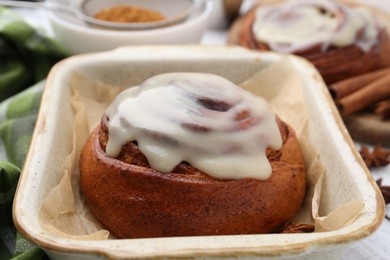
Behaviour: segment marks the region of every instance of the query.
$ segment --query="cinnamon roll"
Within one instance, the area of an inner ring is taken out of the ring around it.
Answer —
[[[240,88],[228,80],[212,74],[192,73],[170,73],[152,77],[140,85],[122,92],[106,111],[99,126],[93,131],[83,149],[80,161],[80,188],[88,204],[99,220],[119,238],[132,238],[211,235],[270,233],[291,219],[299,210],[304,197],[306,181],[303,157],[293,129],[278,118],[270,109],[266,101]]]
[[[390,45],[388,33],[383,24],[368,9],[358,6],[351,6],[338,2],[327,0],[291,0],[268,6],[260,6],[247,13],[243,18],[239,31],[238,44],[251,49],[268,50],[283,53],[295,54],[307,58],[319,71],[326,83],[333,83],[366,72],[390,66]]]

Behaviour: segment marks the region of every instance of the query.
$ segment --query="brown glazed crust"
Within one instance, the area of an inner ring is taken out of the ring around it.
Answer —
[[[145,158],[134,143],[128,143],[122,147],[122,151],[118,159],[114,159],[107,156],[102,148],[107,144],[108,132],[104,119],[101,125],[93,131],[83,149],[80,161],[80,188],[90,207],[100,221],[112,232],[120,238],[134,238],[186,236],[239,234],[255,234],[271,232],[294,216],[300,208],[305,195],[306,179],[303,158],[294,131],[279,119],[278,123],[283,139],[283,148],[278,151],[267,150],[267,156],[271,163],[273,171],[271,177],[265,181],[261,181],[253,179],[223,180],[215,179],[185,163],[181,163],[170,173],[163,173],[150,168]]]
[[[365,52],[355,45],[337,48],[333,46],[329,48],[326,52],[322,52],[319,46],[315,46],[311,48],[294,53],[307,59],[317,68],[327,84],[329,84],[374,70],[390,66],[390,43],[389,36],[386,30],[384,29],[380,32],[378,44],[372,48],[369,52]],[[252,27],[255,17],[255,9],[253,9],[243,17],[239,33],[239,45],[247,48],[268,51],[271,50],[267,44],[256,40],[253,33]]]

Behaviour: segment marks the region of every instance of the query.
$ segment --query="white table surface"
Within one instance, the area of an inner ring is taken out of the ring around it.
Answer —
[[[390,259],[390,221],[385,219],[379,229],[373,234],[367,238],[351,244],[345,251],[344,256],[340,259],[345,260],[349,259],[360,260],[366,259],[375,260],[386,260]],[[51,35],[52,33],[45,11],[39,10],[32,11],[27,9],[17,9],[16,11],[25,18],[31,24],[38,27],[42,27],[50,33]],[[209,45],[224,45],[227,37],[227,28],[210,28],[204,35],[200,44]],[[390,164],[388,166],[372,170],[373,179],[383,178],[382,185],[390,185]],[[390,0],[360,0],[363,2],[374,6],[390,14]],[[242,9],[243,12],[257,0],[245,0]],[[387,213],[390,217],[390,207],[387,205]],[[357,147],[359,148],[360,144],[356,143]]]

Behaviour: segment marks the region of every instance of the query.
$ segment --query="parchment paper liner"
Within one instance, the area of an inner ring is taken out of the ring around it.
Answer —
[[[39,214],[40,223],[47,231],[64,238],[86,240],[96,240],[113,238],[96,219],[88,207],[79,191],[79,173],[78,168],[80,152],[89,134],[99,123],[105,109],[110,103],[125,87],[121,86],[111,86],[95,81],[75,72],[71,79],[72,98],[71,103],[75,113],[75,117],[73,129],[73,151],[68,155],[63,164],[64,176],[61,181],[49,194],[42,204]],[[241,84],[242,87],[268,100],[273,109],[281,118],[295,129],[304,155],[307,172],[308,187],[305,201],[300,211],[292,222],[297,223],[314,223],[317,232],[336,230],[352,223],[362,212],[364,205],[363,201],[359,200],[351,201],[340,206],[327,214],[321,215],[321,198],[330,196],[322,196],[328,191],[323,188],[323,177],[326,172],[320,161],[318,152],[315,147],[311,145],[308,137],[311,125],[308,113],[309,108],[305,101],[304,90],[300,76],[288,59],[284,59],[265,68]]]

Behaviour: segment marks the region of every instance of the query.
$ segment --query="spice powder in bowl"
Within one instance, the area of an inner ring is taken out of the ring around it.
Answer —
[[[94,18],[105,21],[111,22],[132,23],[153,22],[165,20],[167,18],[159,12],[150,9],[134,6],[122,5],[118,5],[112,7],[103,9],[94,15]]]

